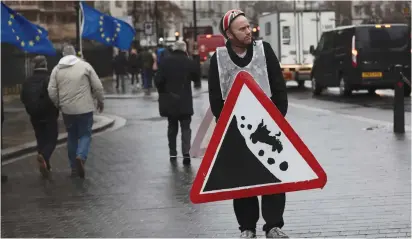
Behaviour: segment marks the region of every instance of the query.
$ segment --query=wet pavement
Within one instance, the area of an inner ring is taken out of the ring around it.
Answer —
[[[2,185],[2,208],[1,237],[235,237],[239,235],[238,228],[231,201],[194,205],[189,201],[189,191],[201,160],[193,158],[191,167],[184,167],[180,158],[177,164],[169,163],[166,132],[167,120],[158,116],[157,95],[143,97],[138,93],[137,98],[123,99],[107,99],[104,112],[126,118],[126,125],[119,129],[93,137],[89,158],[86,167],[86,180],[69,178],[66,146],[58,148],[52,157],[53,177],[52,181],[41,180],[33,157],[29,157],[3,166],[2,171],[9,175],[9,182]],[[291,91],[290,106],[287,119],[312,151],[328,175],[328,182],[323,190],[315,190],[287,193],[284,231],[292,237],[411,237],[411,135],[410,128],[404,136],[395,136],[385,123],[391,112],[380,108],[364,109],[347,109],[342,102],[334,104],[316,99],[300,99],[301,94]],[[194,100],[195,112],[192,123],[193,137],[208,106],[208,95],[200,91]],[[258,236],[263,237],[261,229],[264,221],[260,220],[258,226]]]
[[[33,128],[29,117],[24,108],[24,105],[17,98],[12,100],[4,103],[5,109],[5,120],[3,124],[2,131],[2,149],[12,148],[20,145],[35,141],[35,136]],[[60,113],[58,120],[58,130],[59,134],[67,132],[64,124],[62,115]]]

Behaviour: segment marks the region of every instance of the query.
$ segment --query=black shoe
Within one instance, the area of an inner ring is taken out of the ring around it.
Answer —
[[[46,161],[42,155],[38,153],[37,158],[39,170],[43,177],[46,178],[49,176],[49,172],[48,165]]]
[[[184,156],[183,163],[185,165],[190,165],[191,164],[191,160],[190,155],[184,155],[183,158]]]
[[[78,157],[76,159],[77,168],[77,172],[80,178],[84,178],[85,176],[84,164],[82,159]]]

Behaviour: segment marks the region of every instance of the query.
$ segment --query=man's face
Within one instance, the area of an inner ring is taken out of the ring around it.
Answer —
[[[228,37],[231,41],[235,41],[237,44],[246,45],[244,46],[249,45],[252,41],[252,37],[250,27],[250,25],[246,17],[242,16],[239,16],[231,23],[230,28],[227,32]]]

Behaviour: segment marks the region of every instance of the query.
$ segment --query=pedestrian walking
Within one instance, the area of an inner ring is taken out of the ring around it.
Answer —
[[[50,75],[47,66],[47,61],[45,56],[36,56],[32,61],[34,69],[32,75],[25,80],[23,84],[20,98],[27,112],[30,116],[30,120],[34,130],[37,144],[37,160],[39,165],[39,169],[43,177],[48,177],[51,170],[50,158],[57,145],[58,131],[58,124],[59,110],[53,103],[49,97],[47,88],[49,83],[49,79]]]
[[[68,135],[67,146],[70,165],[72,172],[72,176],[78,175],[84,179],[85,172],[84,165],[88,156],[91,139],[93,120],[93,113],[95,109],[94,98],[97,98],[97,108],[101,113],[104,108],[104,103],[103,86],[98,76],[92,66],[88,63],[77,57],[73,45],[65,45],[63,48],[63,56],[52,71],[48,88],[49,95],[54,104],[62,111],[64,121]]]
[[[222,18],[219,25],[220,30],[227,40],[226,46],[217,48],[216,52],[211,58],[208,81],[209,85],[209,99],[212,111],[215,117],[219,118],[221,112],[226,98],[232,84],[237,74],[243,70],[249,72],[261,87],[264,92],[270,92],[269,96],[282,114],[286,115],[288,104],[286,87],[280,67],[279,62],[274,52],[269,43],[258,40],[253,40],[249,22],[242,11],[238,10],[229,10]],[[262,214],[266,223],[263,227],[267,238],[278,238],[287,236],[281,229],[284,225],[283,215],[284,211],[286,198],[284,193],[279,194],[262,196]],[[258,197],[251,197],[233,200],[233,204],[236,217],[239,224],[242,238],[252,238],[256,237],[256,227],[259,217],[259,202]]]
[[[152,82],[154,73],[154,69],[156,69],[156,61],[154,57],[154,53],[150,50],[146,48],[141,54],[142,70],[143,87],[146,95],[149,95],[152,87]]]
[[[134,80],[136,80],[136,84],[140,83],[139,82],[138,74],[139,72],[139,65],[137,53],[136,49],[132,49],[128,59],[129,71],[129,72],[131,75],[131,81],[132,87],[134,84]]]
[[[125,82],[128,76],[128,69],[129,63],[126,56],[126,52],[124,51],[119,51],[119,52],[115,57],[113,61],[113,68],[115,72],[116,78],[116,89],[120,88],[119,87],[119,81],[121,81],[123,91],[124,89],[125,91]]]
[[[200,74],[196,69],[195,64],[192,60],[188,58],[186,51],[186,43],[183,41],[177,41],[174,45],[174,50],[170,55],[165,57],[159,66],[157,74],[155,78],[155,82],[159,95],[159,107],[160,115],[168,118],[168,129],[167,133],[168,137],[169,152],[171,161],[175,161],[177,158],[177,153],[176,144],[179,125],[180,122],[182,144],[183,164],[188,165],[190,164],[190,154],[189,154],[191,142],[191,127],[190,129],[191,118],[194,113],[193,106],[193,100],[191,82],[197,83],[200,79]]]

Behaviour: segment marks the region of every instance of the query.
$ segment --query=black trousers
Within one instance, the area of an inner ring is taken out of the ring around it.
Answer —
[[[190,115],[188,116],[172,117],[168,117],[168,134],[169,150],[170,156],[177,156],[176,144],[178,131],[179,127],[180,122],[181,132],[182,148],[182,152],[183,156],[189,156],[189,153],[191,145],[191,130],[190,126],[191,122],[191,117]]]
[[[140,83],[139,82],[138,73],[136,72],[132,72],[131,75],[131,83],[133,86],[134,83],[135,78],[136,80],[136,84]]]
[[[263,226],[263,230],[267,232],[276,227],[282,228],[284,226],[283,215],[285,207],[285,203],[286,199],[285,193],[280,194],[268,195],[262,196],[262,215],[264,219],[266,224]],[[238,222],[240,226],[239,228],[241,231],[248,230],[256,231],[256,225],[259,219],[259,202],[258,197],[248,197],[250,198],[234,199],[233,201],[234,209],[236,216]]]
[[[37,143],[37,149],[38,153],[42,155],[48,164],[49,164],[49,160],[53,152],[56,147],[58,135],[58,126],[57,119],[53,120],[45,121],[38,121],[32,120],[31,122],[33,126]]]

